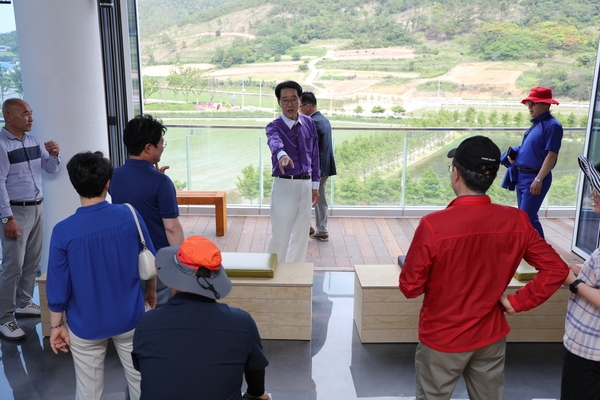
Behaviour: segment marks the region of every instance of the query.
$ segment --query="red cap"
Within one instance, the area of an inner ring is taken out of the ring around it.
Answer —
[[[552,90],[547,87],[539,86],[531,89],[530,93],[526,98],[521,101],[522,105],[530,101],[534,103],[543,103],[554,104],[558,105],[560,103],[553,99]]]
[[[221,252],[215,244],[207,238],[199,236],[190,236],[182,243],[177,252],[177,257],[180,262],[192,268],[198,269],[198,268],[203,267],[213,271],[219,270],[222,260]]]

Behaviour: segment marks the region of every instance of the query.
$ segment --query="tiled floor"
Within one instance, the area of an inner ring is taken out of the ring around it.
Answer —
[[[352,272],[336,272],[316,271],[314,277],[313,302],[313,332],[311,341],[290,341],[264,340],[264,347],[270,362],[267,372],[267,390],[271,392],[274,400],[335,400],[364,399],[393,400],[414,398],[414,358],[415,344],[361,344],[353,323],[353,298],[354,278]],[[39,318],[23,318],[18,321],[27,332],[26,340],[12,342],[1,339],[0,399],[34,400],[38,399],[65,400],[74,398],[75,377],[70,354],[53,354],[49,347],[47,338],[42,338]],[[559,395],[563,344],[529,344],[508,344],[507,352],[505,400],[557,399]],[[115,350],[110,347],[105,369],[105,400],[125,399],[126,383]],[[453,399],[468,399],[462,379],[456,388]]]

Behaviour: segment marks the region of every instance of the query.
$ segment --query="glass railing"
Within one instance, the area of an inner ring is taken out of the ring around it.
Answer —
[[[443,207],[454,198],[449,179],[447,152],[470,135],[487,135],[503,150],[512,145],[519,145],[525,128],[402,128],[385,126],[377,127],[332,126],[337,174],[328,181],[328,201],[331,208],[364,207],[401,209]],[[271,155],[267,145],[264,127],[268,121],[253,121],[256,125],[190,125],[184,124],[168,125],[167,139],[168,145],[160,163],[171,167],[166,171],[180,190],[227,190],[228,204],[260,208],[269,206],[271,183]],[[557,164],[553,171],[553,184],[542,208],[562,207],[575,208],[578,173],[577,156],[583,153],[585,128],[566,128]],[[500,187],[506,168],[502,167],[489,193],[494,202],[516,206],[516,194]]]

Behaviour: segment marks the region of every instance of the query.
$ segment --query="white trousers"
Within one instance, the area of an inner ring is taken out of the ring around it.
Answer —
[[[73,358],[76,376],[76,400],[103,400],[104,378],[104,364],[107,348],[109,338],[96,340],[88,340],[77,337],[72,331],[68,331],[71,343],[70,349]],[[141,381],[141,373],[134,369],[132,358],[133,341],[134,330],[133,330],[111,337],[118,354],[127,379],[130,399],[135,400],[140,399],[141,393],[140,385]]]
[[[284,179],[275,177],[273,183],[271,197],[270,213],[271,227],[271,236],[268,248],[268,253],[276,253],[280,262],[305,262],[308,243],[311,218],[312,180],[298,180]]]

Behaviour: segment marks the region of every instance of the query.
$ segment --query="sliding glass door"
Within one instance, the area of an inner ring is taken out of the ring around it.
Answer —
[[[590,185],[588,180],[583,178],[583,174],[580,173],[578,196],[575,225],[572,243],[572,250],[577,254],[587,259],[590,254],[599,246],[600,216],[593,213],[590,196]],[[592,90],[591,100],[584,151],[584,155],[595,165],[600,163],[600,92],[599,77],[600,55],[600,44],[599,44]]]

